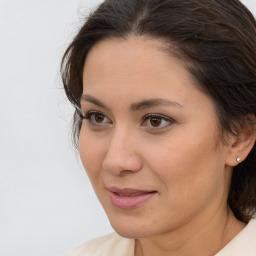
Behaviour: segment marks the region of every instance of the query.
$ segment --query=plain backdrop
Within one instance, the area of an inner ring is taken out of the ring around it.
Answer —
[[[76,153],[71,144],[70,131],[73,110],[64,95],[59,74],[59,65],[61,57],[65,49],[79,27],[83,18],[102,1],[90,0],[0,0],[0,256],[53,256],[60,255],[89,239],[113,231],[95,195]],[[256,0],[245,0],[243,2],[256,14]]]

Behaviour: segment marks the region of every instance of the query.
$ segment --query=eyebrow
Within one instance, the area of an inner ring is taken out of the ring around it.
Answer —
[[[151,98],[153,99],[149,99],[141,101],[140,102],[131,104],[130,109],[132,111],[137,111],[153,107],[160,106],[169,106],[181,108],[183,107],[182,105],[176,102],[168,100],[169,99],[155,98]],[[87,101],[96,105],[102,108],[109,110],[109,109],[104,103],[90,95],[82,95],[81,97],[81,101]]]
[[[82,95],[81,97],[81,101],[87,101],[96,105],[100,107],[105,109],[109,109],[106,105],[99,100],[93,97],[94,96],[86,95]]]
[[[143,101],[137,103],[133,103],[130,107],[131,110],[133,111],[137,111],[157,106],[162,106],[162,105],[166,106],[170,106],[182,108],[183,106],[180,104],[176,102],[171,101],[167,99],[157,98],[154,98],[152,99],[143,100]]]

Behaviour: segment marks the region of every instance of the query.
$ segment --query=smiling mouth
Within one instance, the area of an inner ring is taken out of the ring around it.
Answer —
[[[108,189],[110,193],[110,198],[113,205],[118,208],[127,210],[136,208],[145,203],[154,196],[157,192],[155,191],[144,191],[133,189],[121,189],[114,187],[110,187],[112,188],[108,188]]]

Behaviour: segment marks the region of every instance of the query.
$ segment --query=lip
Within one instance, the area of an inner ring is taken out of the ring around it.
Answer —
[[[154,196],[157,192],[155,191],[142,190],[134,189],[129,188],[121,189],[117,187],[109,187],[107,188],[110,193],[110,197],[112,204],[118,208],[123,209],[133,209],[139,206],[147,201]]]

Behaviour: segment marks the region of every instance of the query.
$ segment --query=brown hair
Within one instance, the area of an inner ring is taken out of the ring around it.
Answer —
[[[89,51],[99,41],[108,38],[126,38],[131,34],[148,36],[164,40],[170,52],[183,59],[189,71],[195,79],[200,89],[212,98],[218,115],[222,132],[237,134],[237,125],[246,122],[255,129],[255,123],[245,119],[250,115],[256,117],[256,22],[254,17],[244,5],[238,0],[135,0],[106,0],[90,15],[64,54],[61,66],[62,79],[67,97],[76,109],[74,116],[74,139],[76,146],[81,126],[80,107],[80,99],[83,88],[82,77],[84,62]],[[256,150],[255,145],[243,163],[234,168],[228,202],[237,219],[247,222],[256,211]]]

